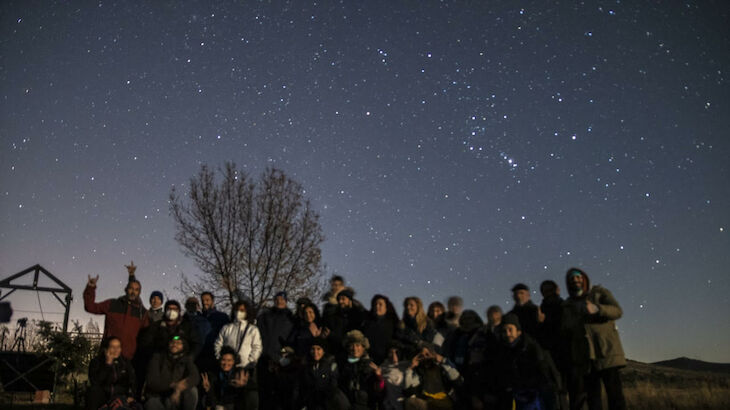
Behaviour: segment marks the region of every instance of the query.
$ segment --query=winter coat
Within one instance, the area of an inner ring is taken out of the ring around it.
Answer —
[[[565,371],[569,361],[569,348],[566,343],[562,343],[561,334],[562,313],[564,300],[558,294],[544,299],[541,305],[541,309],[545,316],[545,319],[541,326],[538,341],[543,348],[549,351],[555,364],[561,372]]]
[[[352,363],[346,360],[340,365],[339,387],[348,399],[352,409],[371,409],[376,408],[380,393],[384,390],[385,386],[384,379],[376,374],[370,366],[371,361],[369,357],[363,355],[358,362]]]
[[[258,328],[254,325],[244,320],[230,323],[224,326],[221,330],[214,344],[214,350],[216,358],[220,358],[220,352],[223,346],[227,345],[237,350],[240,361],[237,367],[251,367],[255,366],[262,352],[262,346],[261,337]]]
[[[107,364],[104,356],[100,355],[91,360],[88,371],[90,385],[89,390],[96,392],[88,398],[91,403],[87,403],[87,408],[93,409],[97,409],[105,404],[118,397],[125,402],[127,397],[134,397],[135,381],[135,373],[130,361],[126,359],[122,356],[114,360],[111,365]]]
[[[332,351],[337,360],[341,361],[345,358],[346,353],[342,343],[347,332],[357,329],[362,329],[362,325],[365,318],[366,311],[360,305],[354,305],[350,308],[344,309],[339,306],[323,318],[323,325],[329,329],[330,333],[327,340]]]
[[[311,332],[309,328],[309,324],[303,320],[299,320],[297,324],[292,329],[292,330],[286,339],[286,344],[294,349],[295,353],[298,357],[306,357],[311,347],[311,344],[315,337]]]
[[[552,351],[559,345],[560,341],[559,335],[563,300],[559,295],[554,295],[543,299],[540,307],[545,317],[545,319],[542,325],[537,339],[541,346],[546,349]]]
[[[203,311],[200,315],[207,320],[210,326],[210,330],[204,338],[203,346],[196,362],[199,366],[199,370],[214,370],[218,365],[215,359],[214,348],[214,344],[221,329],[230,322],[229,315],[212,308],[212,309]]]
[[[332,355],[325,355],[318,363],[308,360],[302,368],[301,368],[295,389],[294,398],[298,408],[303,408],[321,410],[327,409],[327,400],[339,392],[338,385],[339,378],[338,367]]]
[[[422,332],[419,332],[415,318],[405,317],[403,321],[403,328],[399,333],[399,340],[405,344],[407,355],[415,354],[420,344],[424,342],[436,344],[439,348],[443,343],[442,335],[440,334],[434,329],[430,320],[428,321],[426,326]]]
[[[294,325],[294,317],[291,311],[287,309],[270,308],[265,310],[259,315],[256,323],[261,336],[263,347],[263,356],[274,359],[277,358],[282,347],[281,341],[286,339],[291,332]]]
[[[123,296],[115,299],[108,299],[99,303],[95,303],[95,295],[96,287],[92,287],[87,285],[83,293],[84,303],[84,307],[87,312],[94,314],[105,314],[104,339],[113,336],[120,338],[122,349],[122,356],[131,360],[137,348],[137,337],[141,329],[149,325],[149,320],[146,310],[139,299],[134,302],[129,301],[127,297]]]
[[[498,388],[503,392],[512,392],[513,397],[517,400],[531,401],[542,395],[553,393],[560,388],[560,377],[552,362],[548,353],[530,336],[523,333],[512,345],[508,345],[503,341],[493,370],[497,373]]]
[[[218,405],[224,406],[227,405],[235,404],[243,388],[236,388],[230,384],[231,380],[235,377],[236,369],[226,372],[219,369],[218,370],[206,372],[210,385],[210,389],[205,395],[204,401],[206,406],[214,408]]]
[[[540,325],[538,321],[538,306],[534,304],[530,299],[528,302],[523,305],[514,307],[509,313],[513,313],[518,317],[523,333],[526,333],[535,338],[539,337]]]
[[[369,355],[376,364],[382,363],[386,357],[390,346],[399,328],[399,321],[397,318],[389,317],[386,315],[377,317],[373,315],[366,320],[363,326],[363,333],[370,343],[370,347],[368,350]]]
[[[464,373],[469,360],[470,347],[470,343],[473,337],[483,324],[481,319],[475,311],[471,310],[465,310],[460,317],[460,326],[454,330],[444,342],[441,350],[443,355],[447,357],[455,365],[459,372]]]
[[[561,333],[569,348],[569,359],[572,366],[575,370],[585,373],[590,372],[592,367],[598,370],[626,366],[626,361],[615,321],[622,317],[622,309],[610,291],[600,286],[594,286],[583,296],[568,298],[563,304],[562,314]],[[598,307],[598,312],[590,315],[586,308],[586,301],[590,301]],[[588,280],[586,275],[583,280]]]
[[[172,393],[174,390],[170,387],[172,383],[187,379],[189,388],[197,386],[200,381],[200,377],[197,369],[190,355],[181,353],[174,356],[167,352],[156,352],[152,356],[147,369],[147,379],[146,391],[152,395],[166,396]]]
[[[499,375],[493,371],[495,364],[499,357],[499,351],[501,347],[501,339],[498,334],[499,327],[491,327],[488,325],[483,325],[475,332],[469,341],[468,354],[465,370],[462,374],[465,380],[465,388],[468,394],[478,396],[493,390]]]
[[[212,333],[211,347],[215,339],[222,328],[231,321],[227,314],[217,310],[214,306],[212,309],[202,311],[202,316],[207,319],[211,326],[211,335]]]
[[[185,313],[183,320],[188,321],[191,325],[191,327],[197,335],[198,340],[196,340],[197,345],[195,346],[196,350],[194,351],[191,349],[194,358],[198,356],[204,345],[205,341],[212,330],[211,326],[207,319],[197,312],[193,313]]]

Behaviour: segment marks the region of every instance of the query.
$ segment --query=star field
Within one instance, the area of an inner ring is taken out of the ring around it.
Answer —
[[[564,288],[563,273],[571,266],[583,267],[595,283],[609,287],[625,311],[618,323],[628,358],[651,361],[682,356],[730,362],[730,324],[727,319],[730,256],[729,87],[729,9],[725,3],[692,2],[642,6],[624,2],[391,2],[245,2],[156,2],[139,4],[103,1],[96,3],[4,2],[0,16],[0,97],[0,278],[39,262],[75,289],[73,316],[85,319],[80,295],[88,274],[101,274],[99,298],[121,294],[125,263],[136,262],[145,301],[152,290],[161,289],[179,299],[180,274],[195,275],[197,270],[176,245],[167,201],[171,186],[184,187],[202,164],[217,166],[230,159],[254,175],[273,165],[301,182],[320,215],[326,237],[322,253],[329,270],[344,275],[364,302],[375,293],[385,293],[398,305],[412,293],[428,302],[459,293],[481,315],[491,303],[511,310],[509,287],[523,281],[536,291],[542,279],[554,279]]]

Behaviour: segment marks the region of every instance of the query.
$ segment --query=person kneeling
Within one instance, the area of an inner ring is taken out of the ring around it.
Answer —
[[[240,360],[234,349],[228,346],[224,346],[220,352],[219,369],[201,374],[202,380],[202,385],[205,392],[205,404],[207,408],[219,410],[233,410],[239,408],[245,403],[246,389],[243,388],[248,384],[249,372],[236,366]]]
[[[167,352],[158,352],[154,354],[148,366],[147,377],[147,394],[148,399],[145,405],[145,410],[169,410],[173,409],[190,410],[195,409],[198,397],[197,387],[200,377],[198,371],[192,359],[187,353],[187,346],[185,346],[184,338],[177,334],[170,337]]]

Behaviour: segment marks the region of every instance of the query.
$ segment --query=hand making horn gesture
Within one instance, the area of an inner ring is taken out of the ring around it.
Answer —
[[[129,276],[133,276],[135,273],[137,266],[134,265],[133,261],[131,261],[130,265],[125,265],[126,268],[128,272]]]
[[[88,281],[87,285],[93,288],[96,287],[98,279],[99,279],[99,275],[94,276],[96,277],[91,277],[91,275],[88,275]]]

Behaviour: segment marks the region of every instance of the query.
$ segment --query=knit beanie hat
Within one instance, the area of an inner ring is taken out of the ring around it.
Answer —
[[[504,326],[508,324],[511,324],[515,326],[518,330],[522,331],[518,316],[516,314],[510,313],[502,317],[501,325]]]
[[[354,293],[351,289],[347,288],[345,288],[339,292],[337,296],[338,298],[342,296],[346,297],[352,301],[354,297]]]
[[[326,352],[328,348],[327,340],[320,336],[312,339],[310,343],[310,346],[318,346],[320,347]]]
[[[151,292],[150,296],[150,300],[151,302],[152,298],[156,296],[160,298],[161,302],[164,302],[164,298],[162,293],[158,290],[154,290],[156,291]]]

